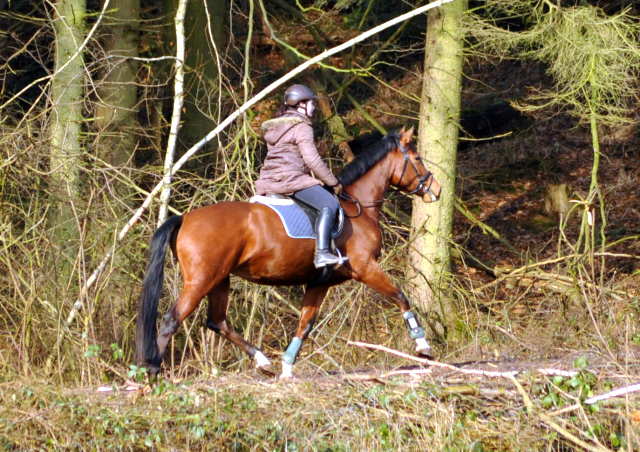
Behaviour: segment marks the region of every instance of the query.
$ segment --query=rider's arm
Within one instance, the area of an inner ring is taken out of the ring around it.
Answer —
[[[313,130],[311,126],[305,124],[298,128],[297,133],[297,143],[304,161],[308,168],[314,173],[316,177],[329,186],[333,187],[339,183],[336,178],[322,160],[318,152],[314,142]]]

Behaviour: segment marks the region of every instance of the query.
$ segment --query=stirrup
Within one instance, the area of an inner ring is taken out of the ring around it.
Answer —
[[[341,262],[341,258],[333,254],[328,250],[316,250],[314,257],[314,265],[316,268],[320,268],[328,266],[332,266],[337,264]]]

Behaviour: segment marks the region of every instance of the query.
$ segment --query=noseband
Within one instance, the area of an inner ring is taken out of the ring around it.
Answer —
[[[403,168],[399,181],[400,182],[403,178],[408,165],[410,164],[416,175],[418,179],[418,183],[412,191],[407,192],[412,195],[417,193],[421,191],[425,186],[426,181],[432,176],[432,172],[428,170],[424,176],[420,177],[418,169],[410,158],[408,154],[408,148],[405,148],[400,142],[396,137],[396,142],[404,157],[404,161]],[[431,186],[433,182],[433,177],[431,181],[426,188],[425,192],[429,194],[433,202],[437,201],[437,198],[431,189]]]

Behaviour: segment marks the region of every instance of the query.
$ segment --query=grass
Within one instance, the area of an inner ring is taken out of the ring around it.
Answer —
[[[286,381],[263,378],[252,372],[226,373],[216,378],[197,378],[173,383],[163,379],[149,391],[124,391],[124,387],[114,383],[109,393],[97,393],[95,387],[68,389],[35,381],[0,384],[0,447],[6,450],[116,450],[353,451],[427,450],[431,451],[492,450],[574,450],[575,445],[550,429],[541,419],[541,413],[551,416],[564,430],[572,432],[590,444],[621,450],[633,450],[640,445],[633,415],[640,407],[638,400],[612,400],[616,403],[587,406],[583,402],[588,391],[605,390],[615,383],[589,371],[584,360],[578,360],[579,372],[575,377],[545,377],[533,371],[517,377],[533,401],[533,409],[528,411],[521,396],[508,379],[458,375],[434,371],[421,377],[404,375],[386,377],[379,372],[326,374],[305,373],[302,378]]]

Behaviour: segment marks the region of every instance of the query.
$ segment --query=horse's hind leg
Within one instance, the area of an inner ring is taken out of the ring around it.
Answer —
[[[311,331],[315,322],[318,311],[323,301],[330,286],[326,285],[308,288],[307,289],[304,296],[300,319],[297,332],[282,357],[282,371],[281,378],[292,378],[292,370],[303,341],[307,338]]]
[[[188,315],[192,313],[206,293],[206,289],[192,284],[187,284],[184,288],[180,296],[177,301],[167,313],[164,317],[157,340],[159,353],[162,358],[164,357],[168,343],[173,334],[177,331],[180,325]]]
[[[208,293],[209,305],[208,310],[207,327],[226,339],[233,343],[255,360],[256,364],[256,369],[270,375],[274,375],[270,362],[258,348],[248,342],[230,326],[227,317],[227,312],[230,283],[228,276]]]

